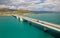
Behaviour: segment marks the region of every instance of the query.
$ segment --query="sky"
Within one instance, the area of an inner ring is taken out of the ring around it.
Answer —
[[[4,8],[17,9],[21,9],[33,11],[60,11],[60,0],[0,0],[0,8]]]

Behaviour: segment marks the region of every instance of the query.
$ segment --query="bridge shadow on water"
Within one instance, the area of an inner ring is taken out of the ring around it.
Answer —
[[[54,30],[49,28],[46,29],[48,30],[44,30],[44,26],[31,22],[23,19],[24,21],[25,22],[29,24],[29,25],[34,27],[38,29],[43,31],[44,32],[49,34],[55,37],[56,38],[60,38],[60,32]],[[15,18],[16,18],[16,16],[12,16]],[[20,18],[17,19],[20,21]]]
[[[46,29],[48,30],[44,30],[44,26],[37,24],[26,20],[23,22],[25,22],[34,27],[38,29],[43,31],[44,32],[49,34],[55,37],[56,38],[60,38],[60,32],[54,30],[49,28]]]

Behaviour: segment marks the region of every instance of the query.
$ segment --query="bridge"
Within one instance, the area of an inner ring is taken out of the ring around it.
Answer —
[[[41,26],[44,26],[44,30],[48,30],[46,29],[49,28],[57,31],[60,32],[60,26],[52,23],[47,22],[40,20],[35,19],[27,17],[22,16],[18,16],[16,15],[17,20],[19,17],[20,21],[23,21],[25,20],[38,24]]]

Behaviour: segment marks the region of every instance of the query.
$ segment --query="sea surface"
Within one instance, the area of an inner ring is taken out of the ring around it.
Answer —
[[[55,37],[41,30],[40,30],[27,23],[27,22],[22,22],[14,17],[12,16],[0,16],[0,38],[54,38]],[[60,15],[56,16],[55,15],[52,16],[52,15],[50,16],[50,15],[45,15],[43,14],[43,15],[26,15],[33,18],[40,19],[46,21],[46,20],[53,23],[60,24],[59,22],[60,19],[59,17]],[[53,21],[51,19],[53,19]],[[55,18],[56,20],[54,20]],[[37,18],[37,17],[39,17]],[[53,16],[54,16],[54,17]],[[51,17],[52,17],[52,18]],[[47,18],[47,19],[46,19]],[[50,18],[50,19],[49,18]],[[48,19],[49,19],[49,20]]]
[[[39,20],[40,20],[51,23],[55,24],[60,25],[60,14],[54,13],[48,13],[46,14],[28,14],[30,15],[26,14],[28,15],[22,15],[24,16],[32,18]]]

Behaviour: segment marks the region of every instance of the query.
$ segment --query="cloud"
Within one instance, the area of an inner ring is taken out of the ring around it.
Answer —
[[[0,4],[0,9],[3,8],[15,9],[17,8],[14,6],[3,5],[5,4],[1,5]]]
[[[9,9],[18,9],[14,6],[9,6]]]
[[[10,6],[4,5],[0,5],[0,8],[8,8]]]
[[[51,11],[60,11],[60,2],[59,4],[60,0],[46,0],[44,4],[45,4],[45,8],[43,8],[44,6],[42,8],[48,11],[48,10]],[[51,7],[52,7],[52,8],[51,9]]]
[[[60,0],[1,0],[0,4],[2,4],[7,5],[4,7],[8,6],[9,8],[14,9],[14,8],[17,9],[23,9],[27,10],[31,10],[35,11],[33,10],[38,11],[60,11]],[[4,3],[2,3],[2,2],[3,2]],[[11,7],[9,7],[9,6],[10,6]]]
[[[46,0],[42,3],[41,4],[41,0],[35,0],[37,1],[32,0],[34,1],[27,1],[29,2],[26,1],[22,3],[19,3],[23,5],[19,6],[19,8],[29,10],[34,10],[37,11],[35,10],[41,11],[39,10],[43,11],[60,11],[60,6],[59,8],[60,4],[60,0]],[[40,3],[39,4],[39,2],[40,2]],[[37,4],[36,5],[36,3],[37,3]],[[27,6],[24,6],[25,5]],[[57,9],[58,10],[56,10],[56,9]]]
[[[31,1],[33,0],[27,1],[26,0],[23,2],[21,2],[19,8],[31,10],[33,10],[37,9],[41,7],[41,4],[40,6],[41,3],[41,0],[35,0]],[[39,3],[37,2],[40,2],[40,3]],[[35,4],[37,3],[39,4]]]

